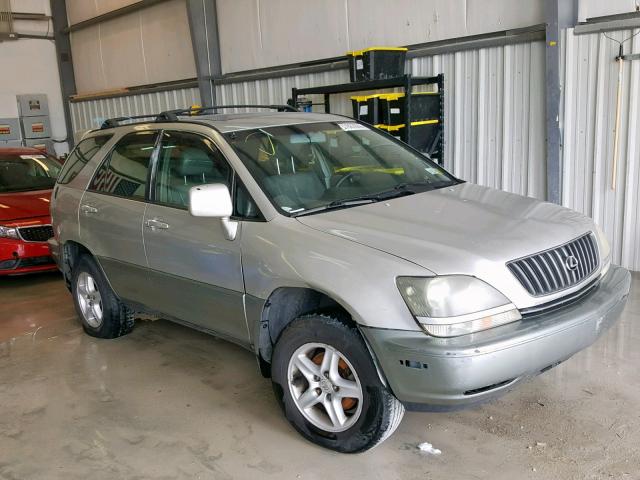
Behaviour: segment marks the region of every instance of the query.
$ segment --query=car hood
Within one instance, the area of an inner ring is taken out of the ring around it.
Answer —
[[[516,303],[515,298],[519,299],[519,306],[528,306],[539,302],[529,296],[507,269],[506,262],[562,244],[594,229],[592,221],[579,213],[557,205],[473,184],[465,183],[455,186],[376,203],[321,214],[299,217],[299,221],[309,227],[383,251],[417,264],[438,275],[449,274],[473,275],[486,281],[506,294]]]
[[[40,190],[36,191],[9,193],[0,193],[0,222],[5,223],[30,218],[46,216],[50,216],[50,204],[51,190]]]

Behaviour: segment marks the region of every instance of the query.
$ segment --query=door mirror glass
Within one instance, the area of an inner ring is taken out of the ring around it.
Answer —
[[[190,214],[197,217],[228,218],[232,215],[233,209],[231,196],[227,186],[223,184],[208,184],[191,187],[189,191],[189,210]]]

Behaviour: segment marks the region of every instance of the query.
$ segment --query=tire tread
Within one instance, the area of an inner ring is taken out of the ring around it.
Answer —
[[[371,384],[377,392],[375,397],[381,406],[381,415],[378,421],[374,422],[358,433],[358,442],[351,442],[348,446],[327,443],[320,439],[310,438],[309,432],[289,418],[296,429],[308,439],[328,448],[345,453],[360,453],[375,447],[391,436],[401,423],[405,410],[403,405],[381,381],[377,371],[373,371],[369,376]],[[375,364],[361,334],[346,313],[338,312],[317,312],[300,316],[292,322],[283,330],[276,343],[276,350],[281,339],[287,339],[301,331],[304,332],[309,331],[309,322],[317,323],[317,328],[325,327],[333,331],[337,330],[343,336],[343,340],[352,345],[358,345],[369,360],[372,369],[376,369]],[[287,396],[286,385],[279,385],[273,390]],[[278,399],[284,406],[284,399]]]
[[[82,321],[82,316],[77,305],[75,290],[75,285],[77,277],[80,271],[85,270],[92,274],[96,279],[101,289],[101,294],[103,302],[103,323],[99,329],[94,329],[82,322],[83,329],[88,335],[99,338],[111,339],[120,337],[129,333],[133,330],[135,322],[134,312],[122,302],[118,298],[109,285],[101,269],[94,259],[89,255],[82,255],[75,264],[72,274],[72,292],[78,315]]]

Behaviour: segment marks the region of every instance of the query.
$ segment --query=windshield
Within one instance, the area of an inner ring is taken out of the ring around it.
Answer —
[[[0,193],[17,192],[35,190],[51,189],[54,185],[61,168],[61,165],[53,159],[44,155],[34,154],[3,155],[0,151]]]
[[[227,133],[225,136],[261,187],[280,210],[289,215],[297,215],[313,213],[331,208],[341,208],[449,186],[459,182],[440,167],[387,135],[359,123],[346,121],[281,126]]]

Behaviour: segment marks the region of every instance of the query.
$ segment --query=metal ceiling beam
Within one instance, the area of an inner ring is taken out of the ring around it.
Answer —
[[[222,71],[218,30],[218,20],[215,0],[187,0],[187,9],[199,88],[202,106],[207,107],[216,105],[216,99],[213,78],[220,76]]]
[[[547,187],[547,201],[558,204],[562,204],[562,178],[563,168],[561,152],[562,138],[559,121],[561,96],[560,65],[560,55],[561,41],[560,32],[562,28],[572,27],[577,23],[578,0],[545,0],[544,6],[546,29],[546,47],[545,51],[546,71],[545,81],[546,95],[546,153]]]
[[[17,12],[12,12],[12,18],[15,20],[22,20],[41,21],[48,20],[52,17],[45,14],[39,13]]]
[[[621,30],[628,30],[640,28],[640,11],[622,14],[599,17],[588,18],[586,22],[582,22],[576,25],[574,31],[575,35]]]
[[[50,0],[52,16],[53,32],[62,94],[64,114],[67,133],[67,143],[71,149],[74,143],[73,134],[73,128],[69,103],[70,96],[76,94],[76,87],[69,36],[65,31],[68,25],[66,6],[66,0]]]
[[[67,25],[63,31],[67,33],[85,28],[89,26],[97,24],[132,13],[151,6],[168,0],[141,0],[131,4],[105,13],[71,25]]]

